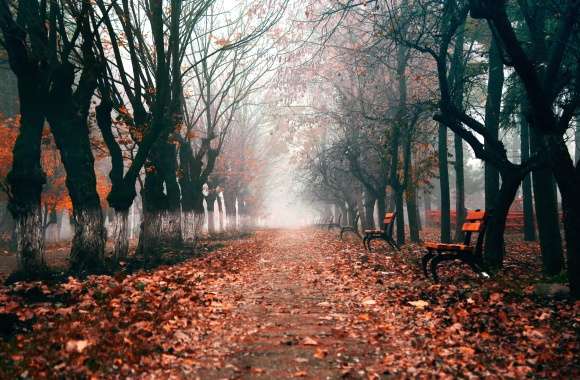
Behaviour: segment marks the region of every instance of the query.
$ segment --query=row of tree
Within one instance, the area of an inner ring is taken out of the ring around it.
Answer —
[[[42,198],[47,176],[41,160],[43,131],[49,126],[66,173],[66,186],[71,202],[74,231],[70,256],[71,271],[75,273],[94,273],[104,270],[106,236],[101,199],[97,187],[94,153],[96,139],[102,146],[109,162],[110,190],[105,198],[115,213],[112,238],[115,245],[113,263],[124,260],[128,253],[128,212],[140,188],[143,214],[138,252],[146,261],[157,261],[163,246],[174,246],[193,240],[203,218],[203,186],[208,182],[238,113],[276,63],[270,54],[275,38],[267,33],[281,19],[286,2],[243,2],[234,5],[221,1],[150,0],[146,1],[102,0],[91,2],[63,0],[1,0],[0,7],[1,44],[8,55],[10,66],[17,78],[20,122],[12,156],[12,167],[5,180],[10,211],[17,224],[18,256],[21,271],[32,277],[45,270]],[[216,179],[210,193],[220,184]]]
[[[557,275],[566,267],[573,295],[580,296],[580,256],[578,236],[580,229],[580,199],[575,193],[580,187],[580,171],[568,138],[580,129],[575,121],[580,104],[579,25],[577,18],[580,5],[576,0],[557,2],[538,0],[510,1],[462,0],[438,1],[387,0],[369,2],[313,3],[309,5],[307,16],[319,26],[319,36],[325,48],[319,62],[308,67],[324,93],[324,100],[333,106],[323,106],[318,96],[308,101],[318,116],[326,116],[322,133],[317,131],[317,144],[307,146],[301,154],[308,191],[316,200],[360,209],[362,190],[368,216],[373,215],[372,206],[377,199],[380,214],[387,209],[397,211],[397,239],[404,241],[405,216],[408,220],[411,240],[419,240],[418,193],[429,193],[436,173],[440,192],[441,238],[445,243],[460,238],[460,228],[465,216],[465,152],[483,161],[485,168],[485,209],[492,211],[485,243],[485,261],[491,269],[500,269],[505,254],[504,234],[508,212],[520,187],[523,191],[526,239],[533,239],[535,210],[545,274]],[[516,160],[508,155],[505,143],[507,131],[517,131],[522,146]],[[455,181],[456,234],[452,237],[449,166],[452,162]],[[566,261],[563,254],[560,219],[563,224]],[[561,197],[562,218],[558,210],[558,193]],[[448,146],[448,131],[452,132],[452,146]]]

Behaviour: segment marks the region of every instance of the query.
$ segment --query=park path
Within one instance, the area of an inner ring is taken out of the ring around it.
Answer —
[[[258,232],[256,237],[259,248],[255,253],[253,264],[243,269],[244,273],[239,273],[238,280],[211,290],[235,300],[235,308],[224,326],[227,336],[227,340],[211,344],[229,345],[231,353],[226,359],[226,367],[216,371],[202,372],[201,378],[215,378],[232,377],[251,378],[256,377],[274,379],[301,377],[322,379],[331,378],[365,377],[365,372],[355,370],[362,357],[379,355],[365,337],[354,333],[351,328],[358,315],[352,315],[352,302],[361,304],[365,301],[356,289],[349,289],[344,278],[334,270],[336,255],[336,241],[328,239],[323,232],[316,237],[311,230],[279,230],[274,232]]]

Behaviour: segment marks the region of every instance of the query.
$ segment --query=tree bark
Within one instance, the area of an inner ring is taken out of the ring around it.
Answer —
[[[181,192],[177,180],[177,153],[175,145],[165,141],[162,145],[162,151],[158,165],[160,166],[165,188],[166,195],[165,196],[166,200],[165,205],[166,209],[162,218],[162,241],[167,245],[171,247],[178,247],[182,242],[181,219],[181,211],[180,207],[181,197]]]
[[[106,237],[106,232],[103,222],[103,217],[101,208],[81,207],[76,206],[73,210],[73,217],[74,233],[72,243],[70,258],[70,266],[72,271],[76,273],[98,273],[104,270],[104,248]]]
[[[459,135],[454,134],[454,159],[455,181],[455,206],[456,216],[454,241],[463,241],[463,236],[462,228],[464,221],[466,212],[465,207],[465,191],[463,141]],[[453,103],[457,109],[464,111],[463,98],[465,77],[464,59],[463,54],[465,30],[465,22],[458,28],[455,42],[454,51],[451,63],[450,74],[450,84],[453,90],[452,97]]]
[[[394,193],[395,201],[395,205],[397,213],[396,218],[396,234],[397,244],[401,245],[405,244],[405,223],[404,200],[404,192],[401,190],[397,190],[392,193]],[[385,216],[381,215],[381,220]]]
[[[217,199],[219,215],[219,224],[220,232],[223,233],[226,231],[226,218],[224,205],[225,201],[218,193]]]
[[[534,171],[532,177],[536,214],[540,244],[544,273],[547,275],[555,275],[561,272],[563,265],[563,253],[557,202],[557,196],[554,187],[554,179],[550,168]],[[536,132],[532,130],[530,138],[532,152],[537,153],[544,151],[544,143],[542,137]]]
[[[126,259],[128,255],[129,245],[129,224],[128,222],[129,210],[124,210],[118,211],[116,209],[113,218],[113,233],[114,249],[113,254],[114,262],[117,263]]]
[[[226,229],[232,231],[236,230],[236,226],[235,197],[235,192],[231,191],[224,191],[224,197],[225,207],[227,215],[227,224]]]
[[[367,229],[373,229],[375,228],[374,219],[374,205],[376,201],[376,198],[372,197],[368,194],[369,193],[365,194],[364,206],[365,212],[365,224],[364,228]]]
[[[523,206],[524,228],[524,241],[536,241],[536,235],[534,217],[533,200],[531,180],[531,174],[527,174],[523,179],[522,188]],[[525,162],[530,158],[529,135],[529,129],[523,113],[520,116],[520,138],[521,158],[521,162]]]
[[[438,159],[440,188],[441,214],[440,229],[440,240],[444,243],[451,243],[450,210],[449,179],[448,168],[447,145],[447,130],[445,126],[439,123],[438,138]]]
[[[214,189],[211,189],[210,192],[206,198],[208,214],[208,231],[210,235],[215,235],[217,231],[216,232],[215,215],[215,201],[217,198],[217,194],[216,194]]]
[[[162,247],[177,247],[182,243],[180,197],[180,193],[176,175],[177,167],[175,146],[162,139],[156,142],[150,153],[149,161],[146,165],[146,174],[145,183],[141,193],[143,205],[143,219],[138,251],[147,258],[156,261],[161,253]]]
[[[425,226],[429,227],[432,225],[431,222],[430,216],[431,208],[431,196],[430,192],[426,189],[424,190],[423,191],[423,196],[424,216],[424,222]]]
[[[574,161],[577,167],[580,162],[580,116],[576,116],[576,131],[574,135]]]
[[[578,196],[578,190],[580,187],[580,167],[574,165],[566,145],[562,136],[548,136],[546,138],[548,147],[548,151],[552,158],[553,165],[553,172],[556,179],[562,196],[565,238],[566,238],[567,268],[568,279],[570,284],[571,295],[573,299],[580,300],[580,237],[578,231],[580,231],[580,199]]]
[[[455,235],[455,241],[463,241],[463,236],[462,227],[465,220],[466,211],[465,208],[465,188],[463,156],[463,141],[458,135],[454,134],[454,142],[455,160],[454,164],[455,174],[455,207],[456,212]]]
[[[499,128],[501,107],[501,99],[504,80],[502,54],[498,45],[495,37],[492,37],[489,52],[489,64],[487,94],[485,112],[485,125],[493,139],[497,140]],[[499,172],[492,164],[485,162],[485,209],[489,211],[494,210],[496,195],[500,189],[499,180]]]
[[[406,195],[407,211],[409,223],[410,238],[412,242],[420,242],[420,224],[416,193],[415,189],[413,185],[408,185]]]
[[[384,196],[379,196],[377,199],[377,204],[379,216],[379,223],[383,224],[382,223],[383,219],[387,209],[386,208],[386,200]]]
[[[522,175],[515,171],[507,171],[502,176],[502,182],[498,193],[494,201],[495,206],[488,219],[488,224],[485,239],[485,248],[484,257],[487,265],[491,270],[496,270],[502,267],[505,250],[504,241],[504,235],[507,215],[516,195],[522,179]]]
[[[46,181],[45,176],[40,164],[40,150],[42,131],[44,120],[42,113],[37,108],[36,101],[31,98],[35,92],[34,86],[19,78],[19,87],[21,110],[21,123],[20,130],[13,149],[13,163],[12,168],[7,177],[9,188],[9,199],[8,208],[14,218],[16,227],[17,256],[18,270],[32,279],[45,269],[45,264],[43,256],[44,242],[44,237],[42,225],[41,197],[42,187]]]

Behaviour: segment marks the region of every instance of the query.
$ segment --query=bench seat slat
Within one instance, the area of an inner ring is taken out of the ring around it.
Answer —
[[[480,221],[484,220],[486,216],[486,212],[481,210],[471,210],[469,211],[468,211],[465,220],[471,222],[476,221]]]
[[[424,244],[425,248],[435,250],[451,250],[451,251],[455,250],[464,251],[468,252],[473,250],[474,247],[469,245],[461,244],[456,244],[433,242],[427,242]]]
[[[483,227],[483,223],[479,221],[475,222],[467,222],[463,224],[462,229],[463,232],[480,232]]]

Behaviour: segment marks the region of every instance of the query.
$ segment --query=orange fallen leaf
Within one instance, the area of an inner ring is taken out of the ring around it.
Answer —
[[[429,303],[423,300],[420,300],[416,301],[409,301],[408,303],[413,306],[419,309],[424,309],[425,307],[429,305]]]
[[[459,350],[463,355],[467,357],[471,357],[475,354],[475,350],[473,348],[465,346],[463,346],[459,348]]]
[[[317,348],[314,354],[314,357],[318,359],[322,359],[326,357],[328,353],[328,351],[320,348]]]
[[[312,338],[310,337],[305,337],[302,342],[304,345],[317,346],[318,344],[318,342]]]
[[[84,351],[89,344],[90,343],[86,340],[70,340],[66,343],[66,347],[65,347],[67,352],[75,352],[80,353]]]

